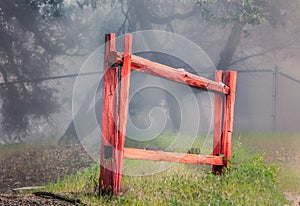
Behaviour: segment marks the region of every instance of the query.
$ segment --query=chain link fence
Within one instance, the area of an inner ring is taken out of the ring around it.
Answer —
[[[237,86],[237,92],[235,112],[235,130],[240,131],[255,131],[272,132],[284,132],[295,133],[300,132],[300,128],[298,126],[300,119],[300,113],[297,108],[300,103],[300,93],[296,91],[300,90],[300,81],[293,77],[282,72],[277,67],[271,70],[246,70],[238,71]]]
[[[237,82],[237,92],[236,97],[235,110],[234,129],[240,131],[273,131],[273,95],[273,70],[246,71],[242,70],[243,71],[238,71]]]
[[[74,83],[77,75],[63,75],[65,76],[60,76],[28,81],[16,82],[9,84],[26,84],[34,82],[38,82],[39,85],[43,85],[55,90],[54,94],[58,108],[57,112],[53,113],[46,117],[38,118],[26,118],[28,122],[28,127],[23,129],[21,134],[17,134],[13,131],[6,131],[2,123],[0,128],[2,135],[0,139],[0,143],[5,143],[13,141],[27,140],[31,141],[37,140],[56,141],[64,132],[72,120],[72,92]],[[3,83],[0,86],[0,90],[7,90],[7,84]],[[1,122],[7,121],[1,112]],[[20,116],[16,118],[22,118],[21,114]],[[0,98],[6,98],[5,96]]]

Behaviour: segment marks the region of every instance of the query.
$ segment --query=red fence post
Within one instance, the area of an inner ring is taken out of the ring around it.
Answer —
[[[124,152],[123,150],[125,141],[126,133],[126,127],[128,112],[128,101],[130,82],[131,63],[132,45],[132,36],[131,34],[127,34],[125,35],[124,46],[124,56],[123,65],[120,72],[120,96],[119,109],[119,128],[117,148],[118,156],[117,154],[116,170],[117,174],[116,178],[117,178],[115,181],[114,194],[118,194],[121,190],[122,184],[122,173],[124,162]]]
[[[213,155],[215,156],[219,156],[221,152],[221,145],[222,127],[223,107],[223,96],[220,94],[215,93],[214,96],[214,130],[213,149]],[[218,70],[215,74],[215,81],[218,82],[222,82],[222,78],[223,72],[222,70]],[[222,172],[222,166],[215,165],[214,164],[212,168],[214,174],[221,174]]]
[[[226,96],[225,107],[224,116],[223,131],[223,135],[222,140],[223,138],[224,156],[225,160],[224,163],[224,167],[228,167],[230,162],[226,161],[231,159],[231,143],[233,127],[234,112],[234,108],[236,89],[236,77],[237,73],[234,71],[226,71],[225,76],[225,84],[229,86],[230,90],[228,95]]]
[[[114,67],[108,60],[109,53],[116,50],[115,34],[111,33],[110,34],[106,34],[105,38],[106,48],[105,46],[104,69],[103,99],[102,110],[102,119],[102,138],[100,160],[99,192],[102,194],[109,194],[113,191],[115,171],[115,161],[116,155],[115,148],[116,150],[115,144],[118,137],[118,98],[118,67]]]

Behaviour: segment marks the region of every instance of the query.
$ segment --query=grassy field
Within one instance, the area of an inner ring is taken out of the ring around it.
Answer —
[[[289,205],[293,203],[285,199],[285,191],[296,197],[300,196],[300,177],[299,173],[300,165],[300,135],[278,134],[242,133],[234,135],[234,141],[232,165],[229,169],[225,171],[223,176],[212,175],[210,166],[196,165],[174,164],[161,172],[144,176],[125,175],[123,179],[123,193],[118,197],[113,197],[107,196],[99,197],[97,189],[98,181],[99,169],[98,165],[93,165],[85,170],[69,176],[65,178],[60,178],[57,183],[48,185],[43,190],[57,194],[63,194],[75,199],[79,198],[84,203],[88,205],[208,205]],[[160,162],[139,161],[125,160],[125,167],[128,173],[133,174],[144,174],[142,170],[154,169],[160,166]],[[15,155],[14,150],[20,151],[31,154],[34,149],[29,146],[15,145],[0,148],[0,160]],[[50,161],[52,165],[48,168],[55,168],[55,162],[61,159],[58,148],[53,148],[45,153],[45,157],[41,154],[39,158],[44,159],[55,151],[55,161]],[[152,144],[162,148],[169,144],[172,135],[167,134]],[[77,159],[82,157],[81,152],[78,157],[79,148],[73,149],[69,148],[68,158],[72,158],[75,153]],[[133,146],[142,148],[146,147],[149,142],[139,146],[136,142],[127,142],[128,146]],[[193,147],[200,147],[201,140],[197,140]],[[201,153],[206,152],[207,148],[200,148]],[[42,174],[47,175],[46,169]],[[68,164],[66,158],[64,160],[66,165]],[[25,160],[20,160],[18,164]],[[68,150],[61,148],[66,152]],[[206,146],[210,144],[209,141]]]
[[[285,191],[289,192],[296,193],[300,196],[300,134],[276,134],[254,133],[244,133],[236,135],[236,139],[240,139],[240,141],[247,150],[248,153],[251,154],[260,153],[265,155],[265,161],[269,164],[276,164],[279,168],[278,175],[279,173],[279,186]]]
[[[99,169],[96,165],[83,172],[65,179],[56,184],[49,186],[48,190],[54,192],[72,192],[78,198],[82,199],[83,202],[93,205],[105,204],[110,205],[285,205],[293,203],[285,199],[284,192],[291,192],[296,195],[299,195],[300,187],[299,162],[299,150],[297,150],[300,140],[298,135],[276,134],[278,135],[264,134],[243,133],[234,135],[235,143],[231,168],[225,171],[224,176],[216,176],[211,174],[211,168],[207,166],[202,166],[177,164],[164,171],[157,174],[139,177],[133,176],[124,176],[123,185],[123,192],[120,197],[97,197],[97,189]],[[156,163],[145,161],[136,161],[126,160],[127,169],[138,170],[144,169],[139,165],[147,165],[152,164],[154,168]],[[163,141],[163,144],[169,141]]]
[[[283,193],[277,186],[277,167],[274,165],[267,166],[263,161],[263,157],[259,155],[247,157],[242,161],[238,163],[233,163],[232,167],[221,176],[212,175],[210,168],[191,165],[177,165],[165,171],[158,174],[140,177],[124,176],[123,185],[123,194],[119,197],[97,197],[97,183],[99,168],[95,166],[77,175],[65,179],[56,184],[49,186],[46,190],[58,193],[65,192],[72,192],[78,198],[90,205],[101,205],[105,204],[110,205],[284,205],[288,203],[285,199]]]

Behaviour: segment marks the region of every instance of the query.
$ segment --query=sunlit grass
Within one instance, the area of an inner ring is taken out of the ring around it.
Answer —
[[[83,192],[92,194],[96,192],[98,183],[98,179],[100,170],[98,165],[93,165],[93,166],[83,171],[79,172],[75,175],[72,175],[61,180],[58,180],[58,182],[54,184],[52,184],[46,187],[46,189],[53,191],[60,192],[70,192],[79,193]]]
[[[265,153],[265,160],[268,164],[275,163],[279,166],[279,186],[285,191],[296,193],[300,196],[300,134],[278,133],[256,133],[251,132],[247,133],[236,134],[235,138],[240,140],[240,141],[244,146],[249,154],[261,153]]]
[[[273,165],[266,165],[262,155],[246,155],[245,149],[239,148],[235,150],[235,157],[243,157],[243,161],[241,158],[233,158],[232,165],[229,170],[225,170],[223,176],[213,175],[210,167],[206,166],[177,164],[162,172],[151,175],[143,176],[123,176],[123,192],[119,197],[97,196],[98,192],[96,190],[98,183],[99,166],[94,166],[83,172],[60,181],[56,184],[49,186],[47,189],[54,192],[71,192],[77,197],[87,204],[102,205],[201,205],[283,205],[288,203],[285,199],[283,193],[278,186],[277,166]],[[132,170],[135,166],[139,167],[139,162],[131,162]],[[149,164],[152,162],[146,161],[138,161],[145,162]]]
[[[298,193],[299,196],[300,194],[300,165],[297,165],[297,167],[285,166],[287,167],[281,167],[279,171],[279,178],[280,186],[284,191],[289,192]]]

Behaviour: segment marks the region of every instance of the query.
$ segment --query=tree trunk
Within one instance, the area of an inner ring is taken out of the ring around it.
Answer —
[[[136,19],[138,20],[141,30],[149,30],[153,29],[152,24],[149,20],[146,6],[145,1],[146,0],[131,0],[132,5],[133,7],[133,11],[136,15]]]
[[[240,42],[242,34],[243,29],[246,24],[246,22],[236,22],[233,26],[224,48],[220,54],[220,58],[219,62],[217,66],[217,69],[221,70],[225,70],[229,69],[230,66],[232,61],[233,56]]]

